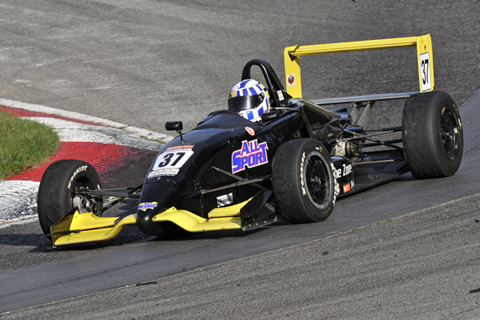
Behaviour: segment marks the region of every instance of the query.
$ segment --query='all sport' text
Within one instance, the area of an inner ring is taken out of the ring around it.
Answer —
[[[246,141],[242,141],[242,149],[232,152],[232,174],[240,171],[245,170],[245,167],[251,168],[268,163],[267,151],[268,147],[266,142],[260,143],[256,140],[248,141],[244,140]]]

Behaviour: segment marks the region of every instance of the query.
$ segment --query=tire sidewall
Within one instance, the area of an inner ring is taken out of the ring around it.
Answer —
[[[411,98],[406,102],[403,115],[403,138],[404,152],[411,171],[414,176],[418,178],[431,178],[451,176],[456,172],[461,162],[463,151],[463,129],[458,109],[451,97],[446,92],[437,91],[417,95]],[[440,123],[443,113],[447,111],[454,115],[455,121],[455,126],[458,131],[458,145],[457,156],[452,160],[445,153],[441,133]]]
[[[61,160],[53,163],[49,166],[42,177],[39,188],[37,203],[38,213],[40,223],[42,230],[46,235],[50,234],[50,227],[67,215],[73,208],[72,199],[73,189],[77,181],[80,181],[87,184],[94,189],[101,189],[101,184],[98,174],[92,165],[84,161],[78,160]],[[97,211],[101,210],[102,203],[100,201]]]
[[[312,197],[312,195],[307,185],[307,179],[306,175],[307,165],[308,161],[313,158],[318,158],[324,163],[325,167],[326,174],[328,175],[328,180],[330,181],[334,180],[332,170],[328,170],[329,164],[331,161],[329,156],[327,160],[327,157],[322,153],[326,149],[322,146],[318,146],[305,151],[302,155],[302,160],[300,166],[300,179],[302,188],[302,192],[303,202],[306,207],[307,211],[311,211],[317,209],[321,210],[325,210],[329,207],[331,202],[335,200],[335,189],[333,184],[329,183],[326,198],[322,203],[316,203]]]
[[[335,187],[336,180],[333,173],[331,159],[327,149],[317,139],[295,139],[282,144],[277,151],[272,164],[272,181],[276,203],[285,219],[291,222],[296,223],[315,222],[327,219],[333,210],[336,198]],[[307,187],[306,172],[308,160],[313,157],[320,159],[324,165],[324,169],[328,177],[327,186],[327,195],[324,201],[319,204],[315,203]]]
[[[459,113],[457,108],[453,101],[448,95],[447,97],[451,99],[446,99],[444,97],[442,105],[445,105],[441,110],[436,108],[434,117],[435,119],[434,125],[434,130],[435,130],[433,134],[435,138],[436,149],[439,150],[436,154],[437,159],[436,160],[443,169],[444,174],[447,176],[453,175],[457,171],[458,167],[456,160],[462,157],[463,149],[463,139],[462,128]],[[441,131],[440,126],[441,118],[445,112],[450,111],[454,115],[456,128],[460,131],[458,138],[458,155],[453,159],[449,159],[445,153],[443,144],[440,132]]]

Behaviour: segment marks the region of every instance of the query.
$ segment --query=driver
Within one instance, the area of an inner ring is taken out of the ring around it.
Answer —
[[[235,84],[231,90],[228,102],[229,110],[237,113],[246,119],[255,122],[261,121],[261,116],[262,114],[270,111],[270,97],[267,88],[255,80],[247,79]]]

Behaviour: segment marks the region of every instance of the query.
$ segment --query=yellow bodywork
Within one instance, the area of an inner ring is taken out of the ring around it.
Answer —
[[[293,98],[302,98],[301,74],[300,69],[300,57],[304,56],[346,52],[386,49],[417,46],[417,51],[418,65],[420,88],[420,92],[434,91],[434,87],[433,58],[431,36],[428,34],[423,36],[374,40],[352,42],[299,46],[292,46],[285,48],[284,52],[285,70],[285,75],[287,91]]]
[[[160,214],[155,216],[152,220],[155,222],[163,222],[170,221],[190,232],[201,232],[222,230],[241,229],[241,224],[240,215],[228,217],[205,219],[185,210],[178,210],[174,208],[171,208]]]
[[[235,205],[212,209],[208,214],[208,219],[203,218],[186,210],[178,210],[173,207],[153,217],[153,222],[165,222],[167,221],[172,222],[190,232],[200,232],[224,230],[242,229],[241,222],[240,211],[251,199]]]
[[[117,217],[99,217],[91,212],[80,214],[77,209],[74,214],[66,217],[51,227],[51,234],[53,243],[57,246],[73,244],[108,240],[114,237],[127,225],[136,224],[136,214],[129,215],[121,219]]]
[[[64,218],[51,227],[51,234],[54,245],[58,246],[82,243],[108,240],[118,235],[123,228],[128,225],[132,225],[137,223],[137,215],[133,214],[123,218],[115,217],[101,217],[97,216],[91,212],[85,213],[79,213],[77,209],[73,215],[69,215]],[[240,211],[251,199],[241,203],[229,206],[213,209],[208,214],[208,219],[203,218],[195,214],[185,210],[178,210],[172,207],[156,215],[152,219],[153,222],[171,222],[190,232],[200,232],[226,230],[242,229]]]

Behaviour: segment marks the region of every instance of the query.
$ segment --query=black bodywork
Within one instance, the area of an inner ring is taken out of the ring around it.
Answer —
[[[112,239],[127,225],[137,225],[144,233],[157,236],[175,234],[181,229],[191,232],[202,232],[223,230],[250,229],[277,221],[281,217],[292,223],[318,222],[327,219],[334,209],[336,199],[388,182],[409,171],[418,180],[452,176],[461,164],[463,149],[463,127],[457,105],[447,93],[434,90],[430,36],[426,35],[418,38],[392,39],[386,42],[396,47],[417,45],[420,88],[418,92],[393,93],[309,100],[293,97],[288,94],[270,64],[264,60],[255,59],[248,62],[243,69],[241,80],[252,79],[252,69],[259,70],[262,76],[254,78],[265,85],[269,94],[271,110],[261,115],[262,122],[252,122],[229,110],[213,112],[189,132],[183,132],[182,121],[166,122],[166,129],[177,132],[178,136],[164,146],[151,165],[141,186],[130,188],[101,189],[101,181],[94,167],[85,161],[72,159],[56,161],[46,170],[39,187],[38,204],[39,221],[44,233],[56,246]],[[290,47],[285,50],[286,82],[293,96],[302,97],[298,56],[345,50],[345,45],[341,44],[333,47]],[[368,123],[375,102],[405,99],[400,127],[372,128]],[[125,198],[139,199],[138,211],[125,217],[103,217],[102,213]],[[386,49],[384,41],[355,42],[355,50]],[[105,204],[105,197],[118,197]]]
[[[341,196],[383,183],[406,171],[406,164],[401,148],[395,145],[395,141],[386,143],[377,141],[371,144],[387,146],[386,150],[363,153],[366,132],[363,127],[353,125],[350,115],[346,108],[330,111],[308,101],[291,99],[284,89],[270,65],[265,60],[252,60],[244,68],[242,79],[250,79],[250,69],[254,66],[259,67],[263,74],[272,99],[273,111],[263,115],[262,123],[251,122],[228,110],[213,112],[188,133],[181,133],[181,122],[168,123],[167,128],[177,130],[180,134],[162,149],[147,174],[140,197],[140,205],[137,215],[137,223],[142,231],[149,234],[161,234],[162,224],[151,222],[154,216],[171,207],[189,211],[206,219],[211,210],[220,206],[239,203],[254,197],[248,209],[242,209],[242,225],[244,229],[252,225],[247,221],[254,215],[263,215],[262,219],[252,219],[256,221],[272,222],[276,220],[275,196],[272,192],[272,164],[277,150],[285,141],[301,138],[315,138],[324,144],[331,154],[337,180],[337,196]],[[167,173],[158,165],[175,160],[181,156],[176,150],[187,150],[190,156],[177,172]],[[243,164],[238,165],[234,153],[244,148]],[[338,144],[339,140],[345,141],[340,152]],[[389,132],[402,130],[400,128],[389,128]],[[174,150],[174,155],[169,154],[168,150]],[[146,210],[145,206],[155,203]]]

